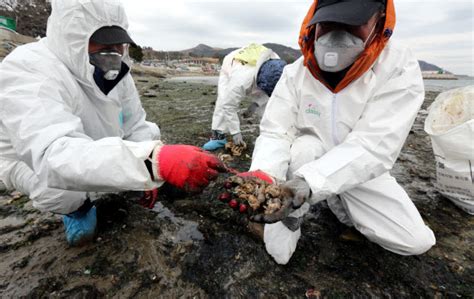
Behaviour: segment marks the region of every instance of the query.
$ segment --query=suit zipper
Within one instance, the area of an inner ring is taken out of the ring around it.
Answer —
[[[336,146],[340,143],[338,138],[337,129],[336,123],[337,123],[336,115],[337,111],[337,100],[336,93],[333,93],[332,104],[332,136],[333,142]],[[324,85],[325,85],[327,89],[332,91],[332,90],[325,82],[325,81],[318,76],[315,75],[318,80]],[[314,67],[310,61],[308,63],[310,70],[313,70],[312,74],[318,74],[314,71]]]
[[[340,144],[339,143],[337,127],[337,103],[337,99],[336,94],[333,94],[332,103],[332,135],[333,143],[336,145]]]

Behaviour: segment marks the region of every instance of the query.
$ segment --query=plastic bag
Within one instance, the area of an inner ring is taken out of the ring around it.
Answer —
[[[242,62],[251,66],[256,66],[258,60],[261,54],[267,50],[269,49],[261,45],[253,43],[242,49],[236,54],[235,53],[234,59],[238,60]]]
[[[425,122],[425,130],[431,138],[436,164],[437,181],[436,186],[437,190],[459,207],[468,213],[474,216],[474,85],[443,92],[438,95],[431,107],[427,118]]]

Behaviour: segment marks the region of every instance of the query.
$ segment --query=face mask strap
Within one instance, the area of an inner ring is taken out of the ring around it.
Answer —
[[[369,34],[368,38],[364,41],[364,44],[363,45],[365,49],[368,43],[369,44],[373,41],[374,37],[375,39],[375,34],[373,35],[374,32],[376,27],[377,27],[378,21],[373,27]],[[370,43],[369,42],[370,40]]]
[[[384,12],[383,14],[382,12],[381,14],[376,22],[374,26],[370,32],[368,37],[364,43],[364,49],[369,44],[375,39],[375,37],[377,34],[375,29],[378,27],[379,23],[385,16]],[[374,32],[375,31],[375,34],[373,34]],[[370,43],[369,42],[370,40]]]

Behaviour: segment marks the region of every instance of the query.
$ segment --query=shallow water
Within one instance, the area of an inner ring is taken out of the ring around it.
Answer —
[[[174,82],[182,82],[197,83],[209,85],[213,85],[217,86],[218,82],[218,76],[198,76],[194,77],[174,77],[166,79],[165,81]]]
[[[470,85],[474,85],[474,78],[462,78],[464,79],[452,80],[424,80],[425,87],[426,91],[431,91],[440,92],[445,91],[451,89],[462,87]]]
[[[474,78],[464,78],[456,80],[424,80],[425,87],[426,91],[441,92],[447,90],[466,86],[470,85],[474,85]],[[209,85],[218,85],[218,76],[197,76],[195,77],[173,77],[165,80],[171,82],[180,82],[199,83]]]
[[[176,235],[170,236],[174,243],[180,243],[190,241],[197,241],[205,239],[202,234],[198,228],[199,224],[196,222],[177,217],[167,208],[160,202],[157,202],[152,210],[158,213],[158,217],[162,219],[167,219],[171,221],[175,225],[178,227]]]

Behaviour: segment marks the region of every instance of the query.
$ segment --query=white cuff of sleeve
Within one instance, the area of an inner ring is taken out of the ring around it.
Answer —
[[[319,202],[327,199],[334,195],[330,190],[327,190],[327,179],[313,169],[306,171],[305,166],[303,166],[295,172],[295,176],[302,178],[307,182],[311,189],[312,194],[308,201],[311,205],[315,204]]]

